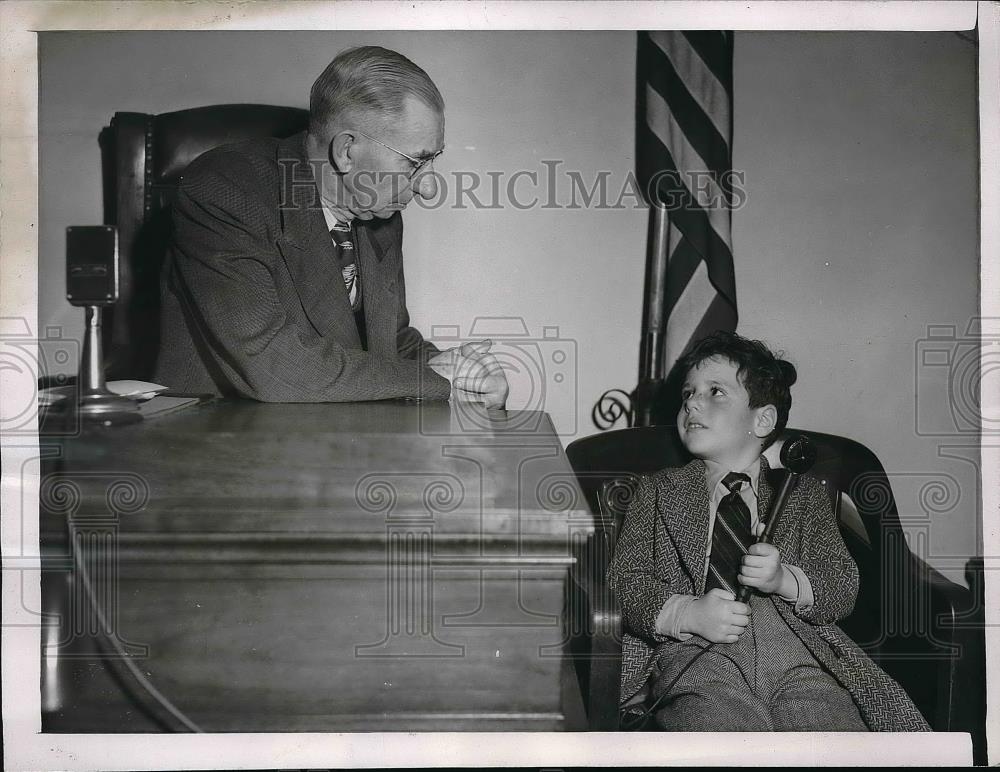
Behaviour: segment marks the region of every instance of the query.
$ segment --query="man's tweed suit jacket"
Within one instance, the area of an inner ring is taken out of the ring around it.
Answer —
[[[367,329],[368,351],[362,350],[350,302],[321,209],[312,165],[306,158],[303,133],[284,140],[261,139],[220,147],[202,155],[185,170],[173,208],[173,237],[164,268],[162,287],[161,347],[154,380],[183,391],[220,393],[278,402],[352,401],[414,396],[448,398],[449,382],[423,365],[438,350],[408,324],[402,261],[402,220],[399,212],[386,221],[359,222],[355,230]]]
[[[709,503],[704,461],[695,460],[681,468],[666,469],[642,479],[626,515],[609,572],[609,582],[620,603],[625,627],[621,701],[630,698],[643,686],[657,657],[668,654],[679,643],[655,631],[655,620],[666,598],[674,593],[704,595]],[[901,687],[879,668],[834,622],[851,613],[858,589],[858,572],[838,530],[827,493],[819,480],[807,475],[800,478],[787,503],[773,537],[783,562],[800,567],[810,580],[815,598],[814,605],[797,616],[794,605],[772,596],[778,612],[822,666],[850,692],[869,728],[875,731],[926,731],[929,727]],[[765,518],[782,472],[772,472],[762,456],[758,509]]]

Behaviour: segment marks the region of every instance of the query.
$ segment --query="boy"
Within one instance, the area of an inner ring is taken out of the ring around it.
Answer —
[[[921,731],[930,729],[903,690],[833,623],[851,612],[858,590],[858,572],[839,533],[828,498],[818,479],[801,476],[773,533],[773,544],[752,543],[761,533],[777,484],[762,453],[786,425],[796,373],[793,365],[774,356],[762,343],[721,331],[699,341],[677,365],[685,376],[677,424],[682,442],[695,459],[682,468],[664,470],[643,480],[627,513],[609,572],[609,581],[621,604],[625,629],[621,698],[628,702],[651,680],[657,725],[673,731]],[[748,605],[734,600],[743,584],[754,589]]]

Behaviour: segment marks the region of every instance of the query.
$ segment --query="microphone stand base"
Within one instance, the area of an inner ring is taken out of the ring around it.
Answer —
[[[106,391],[86,393],[80,396],[77,412],[81,419],[90,423],[98,423],[106,426],[131,424],[142,421],[143,417],[134,401]]]

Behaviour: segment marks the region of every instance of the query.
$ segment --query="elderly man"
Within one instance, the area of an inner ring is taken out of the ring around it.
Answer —
[[[309,130],[286,140],[255,140],[217,148],[199,157],[185,172],[174,207],[174,239],[165,265],[161,341],[156,380],[177,389],[235,395],[276,402],[354,401],[401,397],[464,398],[482,401],[486,407],[503,407],[508,393],[507,379],[485,340],[441,352],[408,323],[402,260],[402,210],[415,195],[430,198],[438,194],[430,163],[444,150],[443,99],[428,75],[403,55],[376,46],[342,51],[317,79],[311,91]]]

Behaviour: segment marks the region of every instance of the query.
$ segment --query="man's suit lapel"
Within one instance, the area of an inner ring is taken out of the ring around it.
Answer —
[[[282,229],[277,245],[284,259],[306,314],[319,335],[335,337],[347,347],[360,348],[360,340],[342,275],[336,263],[333,244],[324,219],[312,165],[306,157],[303,134],[279,142],[277,158],[281,169],[280,209]]]
[[[365,312],[369,351],[385,357],[397,356],[396,334],[397,322],[396,313],[398,305],[395,277],[386,271],[385,257],[391,246],[392,232],[388,222],[378,221],[356,222],[355,233]]]
[[[706,556],[708,545],[708,511],[709,503],[704,462],[695,460],[665,478],[661,515],[677,549],[680,559],[694,586],[696,594],[700,595],[704,592]]]

